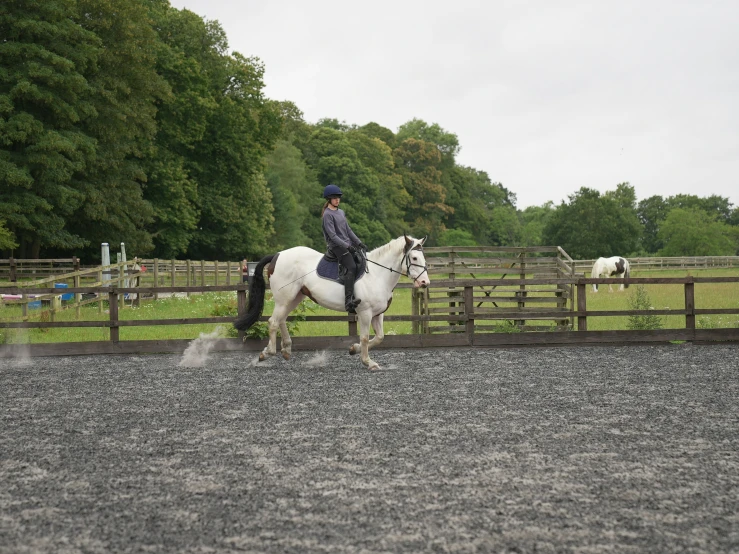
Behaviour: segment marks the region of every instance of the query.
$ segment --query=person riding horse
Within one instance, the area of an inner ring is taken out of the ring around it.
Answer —
[[[354,285],[357,269],[354,258],[354,254],[358,248],[366,251],[366,246],[355,234],[351,229],[346,219],[345,212],[338,207],[342,196],[342,190],[336,185],[330,184],[325,187],[323,195],[326,201],[322,211],[322,228],[327,247],[339,261],[340,265],[345,268],[346,274],[344,282],[345,296],[345,308],[348,313],[356,313],[356,309],[362,300],[354,297]]]

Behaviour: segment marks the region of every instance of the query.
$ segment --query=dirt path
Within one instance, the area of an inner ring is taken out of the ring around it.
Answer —
[[[178,356],[34,358],[28,365],[0,358],[0,552],[732,552],[739,548],[739,346],[677,346],[514,349],[392,350],[377,352],[376,359],[388,370],[370,374],[346,354],[298,352],[291,362],[276,359],[254,366],[255,355],[216,353],[200,368],[180,368]]]

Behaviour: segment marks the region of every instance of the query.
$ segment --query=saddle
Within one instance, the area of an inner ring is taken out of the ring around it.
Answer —
[[[317,265],[317,273],[319,277],[337,282],[344,285],[346,273],[346,269],[340,264],[338,259],[332,251],[328,249]],[[357,269],[355,277],[355,282],[362,278],[367,271],[367,265],[366,258],[361,252],[353,255]]]

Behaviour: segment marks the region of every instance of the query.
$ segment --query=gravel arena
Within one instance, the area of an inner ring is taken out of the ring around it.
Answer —
[[[200,367],[181,365],[183,355],[0,358],[0,551],[4,553],[191,552],[649,552],[739,552],[739,345],[681,345],[518,348],[394,349],[377,351],[374,356],[385,371],[369,372],[344,351],[297,351],[289,362],[277,357],[257,364],[257,353],[212,351]]]

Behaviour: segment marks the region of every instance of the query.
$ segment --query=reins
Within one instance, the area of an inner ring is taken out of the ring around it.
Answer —
[[[428,273],[428,266],[412,263],[411,264],[410,257],[410,250],[409,252],[405,253],[403,259],[406,263],[406,273],[401,272],[403,271],[398,271],[390,267],[385,266],[374,261],[369,259],[365,254],[364,256],[365,260],[385,269],[389,270],[390,272],[397,273],[402,276],[407,276],[405,277],[411,278],[410,273],[410,267],[418,267],[423,268],[423,271],[412,281],[416,282],[421,276],[424,272]],[[421,249],[420,246],[412,249],[411,250],[417,249],[422,251],[422,247]]]

